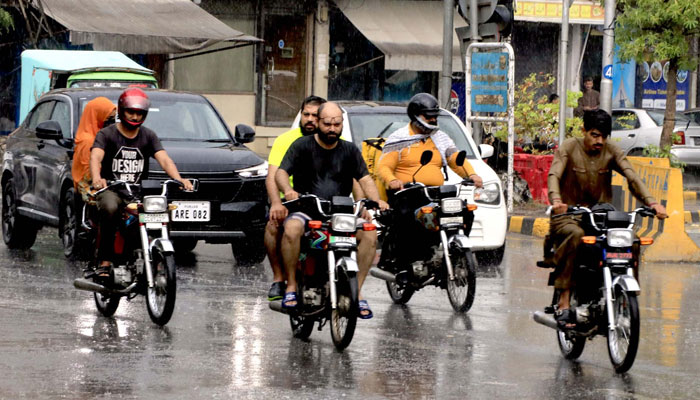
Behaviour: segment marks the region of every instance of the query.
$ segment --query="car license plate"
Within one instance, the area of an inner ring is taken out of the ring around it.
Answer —
[[[174,201],[171,203],[177,205],[177,209],[171,211],[171,216],[173,221],[196,222],[205,222],[210,221],[211,216],[210,213],[210,202],[206,201]]]
[[[356,239],[355,237],[337,236],[331,236],[330,241],[331,244],[336,243],[343,243],[356,244]]]
[[[169,222],[169,218],[167,213],[139,213],[139,219],[140,223],[165,223]]]
[[[463,223],[463,217],[461,216],[457,216],[459,217],[448,217],[440,218],[440,224],[446,224],[459,223],[459,224]]]
[[[700,137],[696,137],[692,139],[694,139],[694,145],[696,146],[700,146]]]

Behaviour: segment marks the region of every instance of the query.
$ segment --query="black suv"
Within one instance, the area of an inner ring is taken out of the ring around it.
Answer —
[[[233,137],[219,114],[206,98],[198,94],[159,90],[146,90],[152,105],[144,125],[154,130],[183,177],[199,179],[199,192],[189,194],[172,192],[172,200],[181,201],[179,210],[199,210],[187,213],[172,211],[171,234],[177,251],[191,251],[200,239],[212,243],[230,243],[238,265],[258,263],[264,259],[263,233],[266,221],[267,205],[265,182],[267,163],[243,144],[254,140],[254,129],[239,124]],[[71,172],[73,138],[86,103],[98,96],[107,97],[115,103],[123,89],[92,88],[88,89],[61,89],[49,92],[40,99],[19,128],[8,136],[2,167],[2,226],[4,242],[11,248],[28,248],[33,245],[38,230],[45,225],[58,227],[66,257],[73,257],[81,252],[80,213],[82,207],[74,194]],[[151,159],[149,179],[166,179],[166,175],[155,160]]]

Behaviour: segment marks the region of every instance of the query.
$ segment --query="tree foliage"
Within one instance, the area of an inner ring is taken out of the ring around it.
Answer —
[[[617,24],[615,30],[615,40],[620,49],[619,56],[622,61],[634,60],[640,63],[646,61],[669,61],[668,77],[675,77],[679,70],[692,70],[697,66],[698,60],[697,50],[691,51],[693,36],[700,34],[700,7],[697,0],[618,0],[618,8],[622,11],[617,14]],[[675,124],[676,96],[676,79],[670,79],[667,83],[667,91],[665,117],[660,147],[671,145],[671,135]]]
[[[4,9],[0,8],[0,32],[7,31],[13,28],[14,26],[14,22],[12,18],[12,15]]]

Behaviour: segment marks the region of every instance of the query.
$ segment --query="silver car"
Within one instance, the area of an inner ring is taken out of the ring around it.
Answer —
[[[660,142],[665,110],[661,109],[649,109],[621,108],[612,110],[612,129],[611,138],[630,156],[643,156],[643,151],[646,146],[652,144],[658,146]],[[689,165],[700,165],[700,124],[696,121],[691,120],[687,115],[677,111],[674,132],[680,136],[680,140],[674,143],[671,151],[679,160]]]

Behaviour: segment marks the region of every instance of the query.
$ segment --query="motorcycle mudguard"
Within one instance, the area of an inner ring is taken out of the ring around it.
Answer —
[[[150,247],[151,245],[151,253],[153,253],[153,248],[157,248],[160,252],[166,254],[170,253],[174,253],[174,248],[171,241],[167,239],[157,238],[152,241]]]
[[[460,234],[456,234],[448,238],[448,243],[450,248],[456,247],[465,250],[471,249],[472,246],[468,237]]]
[[[342,257],[341,259],[337,261],[337,265],[340,267],[344,268],[345,271],[358,272],[359,272],[359,268],[357,263],[355,260],[350,257]]]
[[[631,276],[627,275],[621,275],[614,278],[612,282],[612,286],[614,287],[618,284],[625,292],[638,292],[641,290],[639,285],[635,278]]]

